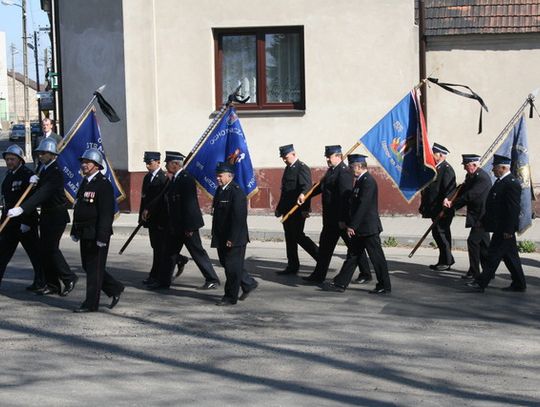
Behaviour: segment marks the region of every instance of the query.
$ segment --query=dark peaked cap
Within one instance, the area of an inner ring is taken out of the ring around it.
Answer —
[[[179,152],[175,151],[166,151],[165,153],[166,155],[165,162],[172,161],[183,161],[185,158],[185,156]]]
[[[449,150],[447,148],[440,144],[436,143],[434,143],[432,149],[433,152],[436,153],[441,153],[446,155],[449,154]]]
[[[280,146],[279,149],[280,157],[284,157],[291,152],[295,151],[294,148],[293,144],[289,144],[289,145]]]
[[[149,163],[152,161],[157,161],[161,159],[161,155],[160,152],[150,151],[146,151],[143,158],[144,162]]]

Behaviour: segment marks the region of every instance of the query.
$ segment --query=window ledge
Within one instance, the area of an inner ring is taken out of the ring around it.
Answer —
[[[237,115],[240,117],[300,117],[304,116],[306,111],[305,110],[289,109],[278,109],[272,110],[236,110]],[[213,118],[217,115],[219,111],[215,111],[211,113],[210,117]]]

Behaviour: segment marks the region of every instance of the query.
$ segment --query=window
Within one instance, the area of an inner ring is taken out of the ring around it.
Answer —
[[[216,90],[217,107],[221,106],[238,85],[242,85],[242,95],[251,97],[246,104],[237,107],[242,110],[305,109],[304,70],[303,27],[274,27],[270,28],[214,29],[215,46]]]

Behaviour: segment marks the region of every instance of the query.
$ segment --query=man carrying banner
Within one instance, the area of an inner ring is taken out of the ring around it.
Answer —
[[[160,261],[163,255],[166,234],[167,218],[165,203],[163,194],[163,190],[169,182],[165,172],[161,169],[160,152],[148,151],[144,153],[144,159],[148,172],[143,179],[139,215],[139,221],[148,231],[150,243],[153,251],[153,257],[151,269],[148,277],[142,283],[147,285],[157,282],[158,277]],[[187,257],[179,255],[177,276],[181,274],[185,265],[189,261]]]
[[[73,290],[78,278],[68,265],[59,247],[61,237],[70,219],[67,210],[67,201],[64,191],[64,179],[56,159],[58,154],[56,142],[51,138],[44,138],[36,150],[42,165],[39,176],[34,178],[37,183],[35,192],[18,207],[14,207],[8,211],[8,217],[15,217],[31,213],[39,206],[41,207],[39,226],[40,238],[40,255],[47,287],[37,293],[42,295],[57,294],[64,296]],[[63,290],[60,281],[64,284]]]
[[[454,215],[454,209],[446,209],[442,217],[438,217],[443,209],[443,201],[449,198],[454,194],[456,187],[455,173],[450,164],[446,161],[446,157],[449,152],[447,148],[435,142],[432,148],[433,155],[436,165],[437,174],[436,179],[421,192],[421,204],[419,210],[423,218],[430,218],[434,223],[432,230],[432,235],[436,243],[439,250],[438,262],[433,265],[429,265],[430,269],[440,271],[449,270],[451,266],[455,262],[451,252],[452,239],[451,236],[451,225]]]
[[[80,158],[81,163],[80,167],[84,178],[77,193],[77,197],[74,208],[74,215],[71,237],[73,241],[80,242],[80,249],[82,266],[87,276],[86,298],[79,308],[73,311],[79,313],[98,312],[101,289],[112,299],[109,309],[113,308],[118,304],[121,294],[124,290],[124,286],[106,271],[106,264],[115,210],[115,201],[113,189],[110,181],[100,172],[103,168],[104,160],[100,151],[95,148],[90,148],[84,152]]]
[[[165,201],[167,212],[167,220],[168,228],[166,237],[164,254],[160,266],[158,281],[147,285],[148,289],[155,289],[170,288],[173,272],[178,260],[178,254],[185,245],[194,261],[205,278],[205,283],[199,288],[204,290],[215,289],[220,285],[220,281],[211,263],[207,253],[202,246],[199,230],[204,224],[203,218],[198,202],[196,184],[192,176],[183,170],[184,155],[175,151],[166,151],[166,169],[172,176],[165,194]]]
[[[327,291],[344,292],[350,283],[355,269],[360,258],[366,250],[375,270],[377,281],[376,287],[369,292],[373,294],[382,294],[391,292],[391,286],[387,263],[382,249],[380,237],[382,226],[378,212],[378,189],[376,181],[367,170],[366,156],[359,154],[352,154],[348,156],[350,169],[353,173],[355,181],[352,193],[349,215],[346,228],[347,235],[350,239],[348,255],[338,275],[334,277],[332,282],[323,285],[323,290]]]
[[[477,292],[483,292],[493,277],[502,259],[510,272],[512,283],[502,291],[521,292],[526,291],[526,282],[518,251],[515,233],[519,228],[520,205],[522,188],[520,183],[510,171],[511,158],[495,154],[493,160],[493,173],[497,179],[491,188],[487,197],[485,214],[482,219],[482,223],[488,233],[493,231],[482,273],[474,281],[466,284]]]
[[[329,168],[312,195],[322,194],[322,207],[323,227],[320,235],[319,244],[319,256],[315,269],[311,275],[302,278],[309,283],[320,284],[325,280],[335,247],[340,237],[342,238],[345,243],[348,243],[348,238],[345,227],[345,223],[348,212],[348,204],[352,188],[353,181],[352,176],[343,160],[342,150],[340,145],[330,145],[325,147],[325,157]],[[299,196],[299,203],[304,203],[304,199]]]
[[[216,168],[218,187],[212,203],[213,213],[211,246],[217,249],[220,264],[224,267],[226,276],[224,295],[215,305],[222,306],[228,306],[236,304],[237,300],[244,301],[252,291],[258,287],[256,280],[248,274],[244,267],[246,247],[249,240],[247,221],[247,198],[240,186],[233,181],[234,175],[234,165],[224,162],[219,162]],[[244,291],[238,296],[240,288]]]
[[[312,185],[310,168],[307,165],[298,159],[294,146],[292,144],[279,147],[280,156],[286,165],[282,178],[281,189],[281,195],[275,211],[275,216],[279,217],[286,213],[296,204],[299,199],[303,199],[305,193],[308,192]],[[316,261],[318,260],[318,247],[304,232],[304,228],[306,219],[309,215],[310,209],[310,200],[307,200],[304,204],[301,209],[297,211],[283,223],[286,245],[288,263],[286,268],[277,273],[282,275],[291,274],[297,274],[300,266],[298,254],[298,244]]]
[[[32,264],[34,272],[34,282],[25,289],[31,291],[44,290],[45,282],[39,255],[38,216],[37,210],[33,210],[8,223],[0,235],[0,285],[7,266],[20,242],[27,254]],[[29,185],[31,180],[35,181],[37,178],[29,168],[25,166],[23,149],[16,145],[11,145],[2,154],[8,171],[2,183],[1,192],[3,199],[3,209],[0,223],[4,223],[9,209],[13,208]]]
[[[481,219],[484,214],[486,199],[492,184],[489,176],[480,166],[480,156],[475,154],[462,154],[462,163],[467,174],[463,185],[460,190],[458,197],[451,201],[447,198],[444,199],[443,204],[445,208],[452,208],[456,210],[461,208],[467,205],[466,228],[471,228],[467,241],[469,261],[469,268],[467,274],[461,277],[464,279],[475,279],[479,277],[480,273],[480,264],[483,265],[486,259],[490,237],[481,223]]]

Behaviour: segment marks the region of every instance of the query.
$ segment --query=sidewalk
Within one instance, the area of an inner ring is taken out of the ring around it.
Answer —
[[[395,217],[381,217],[383,228],[381,236],[382,241],[391,237],[395,238],[400,246],[414,246],[430,225],[430,220],[414,216],[397,216]],[[279,219],[273,216],[255,215],[249,215],[248,220],[249,232],[251,240],[270,241],[284,241],[283,229]],[[469,232],[465,227],[465,216],[456,216],[452,224],[453,244],[454,248],[466,249],[466,242]],[[114,223],[114,233],[120,235],[129,235],[137,225],[138,214],[121,214]],[[322,217],[315,215],[306,220],[305,233],[315,241],[318,242],[320,231],[322,227]],[[518,241],[527,240],[533,241],[538,249],[540,245],[540,221],[535,219],[532,226],[522,236],[518,236]],[[204,214],[205,225],[201,230],[202,235],[208,237],[210,233],[212,220],[211,216]],[[430,234],[422,245],[427,248],[433,240]],[[147,234],[147,230],[141,229],[139,234]]]

